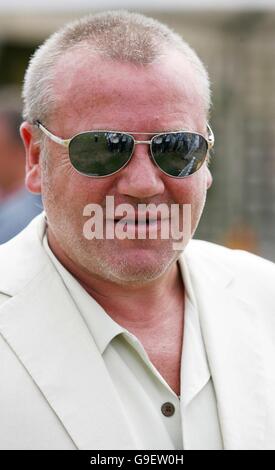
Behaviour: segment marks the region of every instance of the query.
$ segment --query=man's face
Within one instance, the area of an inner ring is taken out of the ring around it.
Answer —
[[[70,163],[67,149],[47,139],[47,163],[42,169],[42,190],[44,206],[47,214],[51,235],[63,250],[78,266],[99,277],[120,283],[133,282],[143,282],[154,279],[163,274],[180,253],[173,249],[172,240],[141,240],[137,239],[87,240],[83,235],[83,226],[87,218],[83,217],[83,208],[89,203],[98,204],[105,208],[106,196],[114,196],[114,207],[127,202],[136,208],[141,204],[191,204],[192,222],[192,235],[196,228],[204,206],[207,188],[211,183],[211,176],[206,164],[195,174],[185,179],[172,178],[162,173],[149,158],[149,145],[143,144],[137,145],[130,163],[114,175],[102,178],[91,178],[78,174]],[[179,53],[172,52],[158,64],[139,66],[91,57],[85,51],[69,52],[57,63],[55,79],[55,95],[57,99],[57,111],[45,124],[55,134],[64,138],[68,138],[82,131],[93,130],[111,130],[148,133],[186,129],[206,135],[206,117],[194,70]],[[148,140],[151,136],[135,135],[137,140]]]

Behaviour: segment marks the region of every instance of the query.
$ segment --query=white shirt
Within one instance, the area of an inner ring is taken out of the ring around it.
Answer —
[[[84,289],[56,258],[49,247],[46,234],[43,239],[43,245],[85,321],[90,332],[101,354],[124,409],[130,429],[136,444],[136,449],[155,450],[188,449],[223,449],[222,438],[219,423],[215,393],[211,377],[200,327],[199,317],[186,263],[183,263],[182,274],[186,291],[185,308],[184,340],[182,349],[181,372],[181,397],[177,396],[154,366],[140,341],[132,334],[113,320],[106,312]],[[163,404],[168,402],[174,406],[174,414],[166,417],[161,410]]]

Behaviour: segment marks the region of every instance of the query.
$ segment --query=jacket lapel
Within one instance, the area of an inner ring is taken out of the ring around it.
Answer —
[[[135,449],[135,442],[131,435],[124,412],[110,378],[105,368],[104,362],[82,318],[58,275],[49,263],[43,269],[26,288],[4,304],[0,310],[0,332],[12,348],[39,388],[44,396],[63,424],[78,449]]]
[[[188,267],[200,318],[202,332],[217,400],[217,405],[222,435],[225,449],[229,450],[248,449],[264,449],[264,438],[266,409],[264,365],[263,361],[262,340],[259,333],[261,329],[259,312],[255,311],[252,305],[234,294],[234,275],[220,266],[218,270],[215,266],[211,268],[211,260],[207,263],[201,261],[201,257],[189,255],[187,250],[187,255],[181,260],[182,270]]]

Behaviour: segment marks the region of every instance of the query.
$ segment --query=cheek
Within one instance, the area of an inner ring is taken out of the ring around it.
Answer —
[[[82,213],[85,206],[90,203],[96,203],[101,205],[104,201],[105,196],[110,189],[112,182],[107,179],[95,179],[84,176],[75,171],[66,155],[59,155],[53,159],[50,157],[42,169],[42,192],[46,209],[50,205],[56,207],[62,207],[63,210],[72,213],[73,211]]]
[[[198,204],[204,201],[207,188],[207,181],[206,172],[201,172],[199,171],[193,175],[183,179],[175,179],[167,181],[166,185],[169,189],[169,191],[172,195],[175,202],[179,204]]]
[[[173,199],[174,203],[179,204],[186,204],[191,205],[191,236],[193,236],[198,224],[201,217],[204,206],[206,200],[206,196],[208,183],[207,173],[203,167],[198,172],[193,175],[182,180],[176,179],[170,181],[170,185],[169,189]]]

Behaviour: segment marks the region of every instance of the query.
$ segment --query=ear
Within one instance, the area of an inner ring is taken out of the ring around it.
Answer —
[[[34,126],[29,123],[25,121],[20,125],[20,134],[24,144],[26,157],[26,173],[25,182],[26,186],[30,192],[35,193],[41,193],[41,152],[40,143],[37,142],[37,138]]]
[[[206,169],[207,174],[206,174],[207,190],[211,187],[213,180],[212,174],[211,173],[208,167]]]

